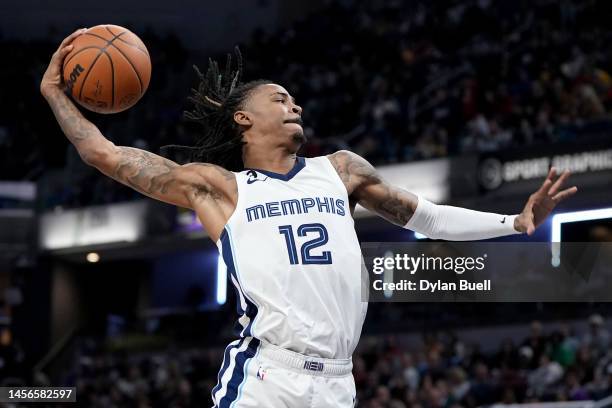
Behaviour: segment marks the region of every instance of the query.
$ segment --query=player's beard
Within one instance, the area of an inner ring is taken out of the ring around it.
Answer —
[[[293,142],[300,145],[306,143],[307,139],[303,128],[303,122],[301,118],[287,120],[283,123],[295,123],[299,124],[300,128],[293,133],[291,135]]]
[[[303,144],[307,142],[307,138],[303,129],[299,129],[301,130],[298,130],[292,134],[292,138],[294,142],[299,144]]]

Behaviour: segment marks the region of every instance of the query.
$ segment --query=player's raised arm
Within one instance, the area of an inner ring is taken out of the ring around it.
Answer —
[[[578,189],[574,186],[561,191],[562,184],[569,176],[568,170],[555,180],[556,171],[553,167],[539,190],[530,196],[522,212],[516,215],[506,215],[476,211],[458,207],[434,204],[423,198],[390,184],[382,179],[374,167],[360,156],[349,151],[339,151],[328,156],[345,185],[350,196],[363,206],[395,224],[416,231],[434,239],[457,240],[478,240],[525,232],[531,235],[537,226],[541,224],[559,202],[575,193]]]
[[[170,160],[146,151],[130,147],[116,146],[104,137],[97,127],[83,116],[73,103],[64,93],[64,85],[61,78],[61,65],[64,58],[71,50],[71,43],[84,29],[75,32],[66,38],[54,54],[41,82],[40,91],[49,104],[57,120],[66,136],[77,149],[81,157],[86,163],[95,167],[108,176],[150,197],[182,207],[191,208],[200,200],[211,198],[215,199],[222,195],[218,190],[220,184],[227,181],[235,183],[235,179],[232,173],[212,164],[190,164],[181,166]]]

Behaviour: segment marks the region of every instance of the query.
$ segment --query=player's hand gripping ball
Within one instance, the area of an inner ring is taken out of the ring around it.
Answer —
[[[68,91],[80,105],[95,112],[107,114],[121,112],[133,106],[144,94],[148,87],[151,75],[151,61],[146,47],[139,37],[130,31],[122,27],[114,25],[100,25],[88,29],[83,35],[79,35],[72,43],[73,47],[72,51],[65,57],[63,65],[63,78]]]

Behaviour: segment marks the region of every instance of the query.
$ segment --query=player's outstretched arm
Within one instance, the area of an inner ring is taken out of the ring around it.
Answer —
[[[85,30],[77,30],[65,39],[54,54],[41,82],[40,89],[52,110],[65,135],[76,148],[82,158],[86,163],[95,167],[108,176],[150,197],[182,207],[193,208],[204,200],[211,199],[216,200],[223,196],[222,191],[230,191],[235,179],[233,173],[212,164],[192,164],[181,166],[170,160],[146,151],[130,147],[116,146],[104,137],[97,127],[85,118],[64,92],[64,85],[61,78],[61,66],[64,58],[71,50],[71,42]]]
[[[546,218],[558,203],[574,194],[578,190],[574,186],[561,191],[564,182],[570,176],[568,170],[555,180],[556,170],[552,167],[547,178],[538,191],[531,195],[522,212],[517,215],[505,215],[471,210],[463,208],[443,205],[437,205],[400,188],[391,185],[381,178],[373,166],[360,156],[349,151],[339,151],[328,157],[344,183],[350,196],[363,206],[395,224],[418,232],[435,239],[456,240],[478,240],[525,232],[531,235]]]

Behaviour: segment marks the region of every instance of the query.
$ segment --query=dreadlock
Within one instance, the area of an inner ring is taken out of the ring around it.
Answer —
[[[195,146],[168,145],[161,148],[165,151],[170,148],[186,149],[190,151],[191,161],[213,163],[233,171],[241,171],[244,167],[242,159],[242,148],[244,144],[242,130],[233,118],[235,112],[244,108],[244,104],[253,89],[261,85],[271,83],[267,80],[260,80],[244,83],[240,82],[243,70],[242,58],[239,48],[235,47],[234,52],[236,56],[236,69],[232,70],[232,55],[228,53],[224,74],[220,73],[219,66],[216,61],[209,59],[208,68],[205,75],[196,66],[192,66],[200,79],[198,89],[191,89],[191,94],[188,99],[194,106],[193,110],[184,112],[184,118],[188,121],[196,123],[202,126],[203,131]]]

